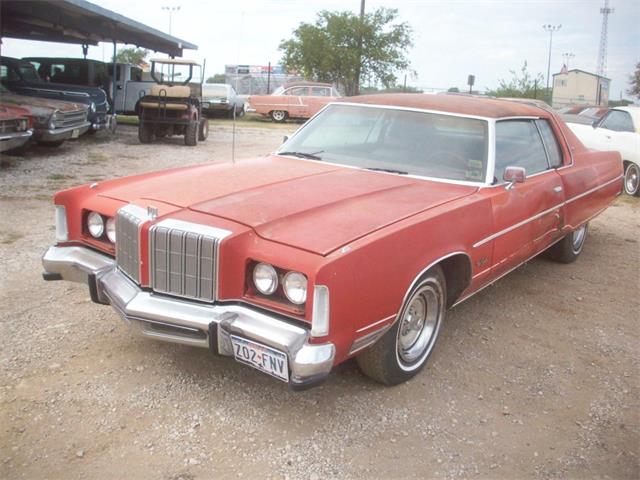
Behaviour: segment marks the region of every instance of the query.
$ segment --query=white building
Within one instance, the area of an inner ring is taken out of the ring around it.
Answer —
[[[609,94],[610,79],[588,72],[578,69],[567,70],[564,65],[561,71],[553,75],[552,104],[553,108],[560,108],[565,106],[578,104],[608,106]]]

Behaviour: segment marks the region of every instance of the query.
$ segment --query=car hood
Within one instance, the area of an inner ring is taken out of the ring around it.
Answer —
[[[230,164],[219,164],[193,167],[130,179],[122,179],[110,188],[103,184],[100,195],[126,202],[148,205],[158,202],[230,220],[250,227],[263,238],[319,254],[325,255],[357,239],[415,214],[475,192],[475,187],[449,184],[301,160],[272,156],[264,158]]]
[[[70,102],[38,97],[27,96],[3,92],[0,100],[0,104],[20,107],[29,110],[32,114],[37,116],[50,115],[56,110],[63,112],[82,110],[86,110],[86,105]]]
[[[97,87],[92,87],[69,84],[65,84],[45,82],[18,82],[10,85],[10,89],[14,90],[25,95],[35,95],[67,101],[79,102],[85,104],[95,103],[97,105],[105,103],[107,99],[106,94],[103,90]]]

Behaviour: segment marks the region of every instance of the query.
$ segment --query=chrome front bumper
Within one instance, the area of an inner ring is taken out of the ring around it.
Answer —
[[[45,253],[42,260],[45,271],[43,277],[47,280],[65,280],[88,284],[92,298],[96,303],[110,304],[137,333],[153,339],[213,349],[215,353],[227,356],[234,356],[230,336],[235,335],[272,347],[287,354],[290,372],[289,383],[294,388],[306,388],[322,381],[327,377],[333,365],[336,350],[332,343],[309,344],[309,331],[274,314],[265,314],[248,306],[237,304],[207,304],[179,299],[143,290],[118,269],[113,258],[84,247],[76,246],[62,247],[52,246]]]
[[[28,141],[32,137],[33,130],[30,129],[25,131],[20,132],[6,133],[0,133],[0,152],[9,150],[20,147]]]
[[[58,141],[70,139],[74,136],[74,131],[77,131],[77,138],[83,134],[90,128],[91,124],[88,122],[83,122],[82,124],[74,126],[49,129],[35,129],[33,136],[34,140],[41,141]]]

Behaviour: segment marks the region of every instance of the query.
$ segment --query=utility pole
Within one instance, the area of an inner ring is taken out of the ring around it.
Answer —
[[[605,0],[604,7],[600,9],[600,13],[603,15],[601,31],[601,35],[599,49],[597,67],[597,75],[603,78],[606,74],[607,53],[608,33],[608,15],[614,13],[614,8],[609,8],[609,0]]]
[[[363,29],[365,13],[365,0],[361,0],[360,9],[360,17],[359,15],[360,23],[359,27],[358,52],[358,64],[356,68],[355,77],[355,84],[354,95],[359,95],[360,91],[360,79],[362,60],[363,36]]]
[[[568,71],[569,69],[570,60],[574,58],[575,56],[576,55],[570,52],[566,52],[562,54],[563,60],[564,58],[564,63],[567,69]]]
[[[561,28],[562,26],[561,24],[557,25],[546,24],[541,27],[546,31],[549,32],[550,36],[549,47],[548,63],[547,78],[546,88],[548,93],[549,89],[550,75],[550,65],[551,61],[552,43],[553,33]]]
[[[172,14],[175,12],[179,11],[181,7],[179,6],[162,6],[161,9],[168,12],[169,14],[169,35],[173,34],[172,33]]]

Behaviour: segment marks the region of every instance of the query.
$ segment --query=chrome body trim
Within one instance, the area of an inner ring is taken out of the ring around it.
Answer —
[[[333,365],[335,356],[335,346],[330,342],[320,344],[310,343],[310,331],[277,315],[264,313],[247,305],[227,304],[208,304],[180,299],[143,290],[117,267],[113,258],[85,247],[75,246],[52,246],[45,253],[42,261],[46,273],[57,274],[64,280],[85,283],[94,277],[98,298],[111,305],[128,325],[140,335],[157,340],[213,349],[223,356],[234,356],[230,336],[235,335],[260,343],[284,352],[287,356],[291,373],[289,383],[294,387],[300,388],[322,380],[327,377]]]
[[[390,320],[396,317],[397,313],[392,315],[391,315],[361,328],[357,330],[356,329],[356,333],[360,333],[361,332],[369,329],[380,324]]]
[[[603,184],[593,188],[560,203],[555,206],[548,209],[524,220],[491,235],[473,244],[473,248],[476,248],[485,244],[499,237],[531,222],[564,206],[588,195],[617,181],[621,180],[624,176],[619,176],[608,181]],[[559,191],[555,190],[558,194]]]
[[[376,330],[366,334],[356,339],[352,344],[349,351],[348,355],[353,355],[375,343],[377,341],[392,327],[391,323],[390,325],[386,325]]]

